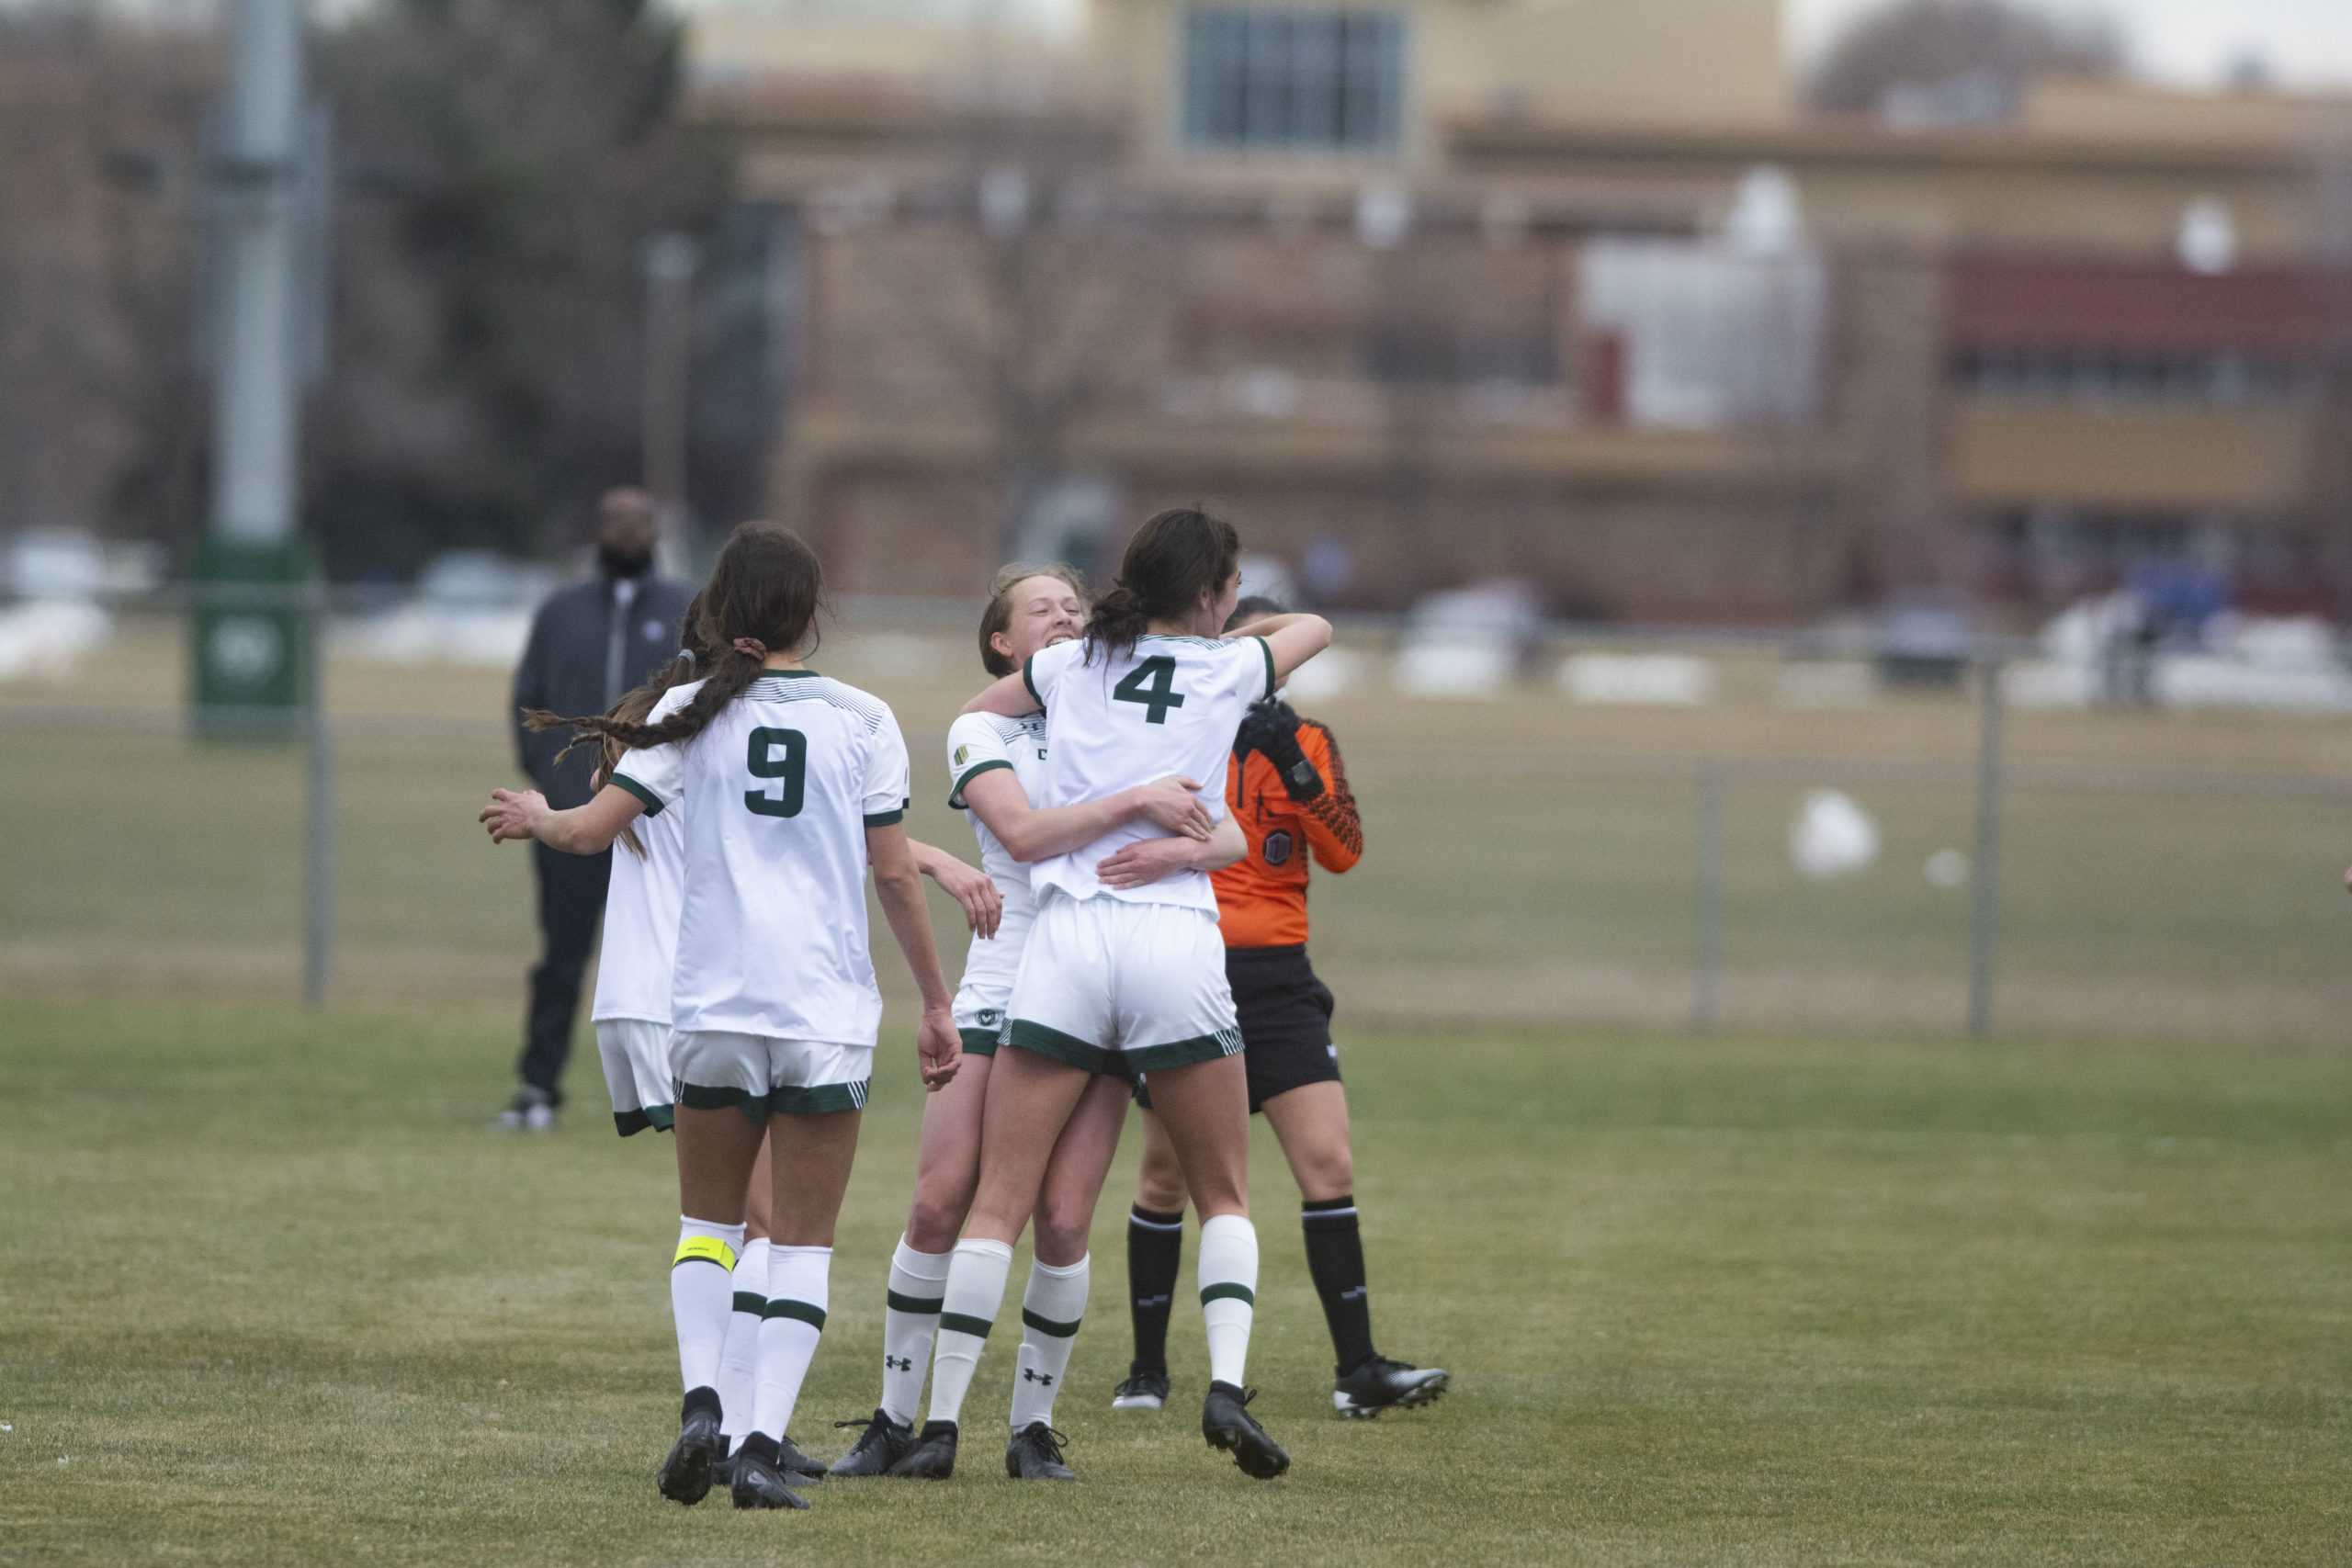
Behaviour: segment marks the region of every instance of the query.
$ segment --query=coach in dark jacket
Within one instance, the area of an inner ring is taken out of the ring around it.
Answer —
[[[600,501],[596,576],[553,594],[537,611],[514,683],[510,709],[518,757],[530,780],[557,809],[575,807],[590,798],[594,749],[581,747],[560,764],[555,759],[570,738],[560,731],[531,732],[522,726],[520,712],[532,707],[570,715],[603,712],[675,652],[689,589],[652,574],[656,516],[650,498],[640,490],[611,491]],[[505,1127],[540,1129],[552,1125],[577,1014],[581,988],[603,908],[610,855],[572,856],[533,846],[544,953],[530,975],[528,1010],[515,1098],[498,1121]]]

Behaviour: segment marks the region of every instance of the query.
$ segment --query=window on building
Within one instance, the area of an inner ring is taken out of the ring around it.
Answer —
[[[1182,64],[1182,136],[1187,144],[1206,148],[1334,152],[1385,152],[1398,147],[1402,124],[1404,22],[1396,12],[1365,9],[1195,6],[1187,11]]]

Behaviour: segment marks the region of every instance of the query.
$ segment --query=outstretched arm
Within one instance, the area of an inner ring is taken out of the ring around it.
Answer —
[[[620,786],[606,784],[585,805],[564,810],[551,810],[541,792],[493,789],[490,802],[477,818],[485,826],[493,843],[529,838],[566,853],[581,855],[602,853],[646,808],[639,797]]]
[[[922,997],[922,1014],[918,1032],[919,1070],[927,1090],[935,1090],[955,1077],[962,1047],[951,1017],[952,996],[938,956],[921,881],[902,824],[865,829],[866,845],[877,897]]]
[[[1096,802],[1043,809],[1032,807],[1012,770],[997,766],[969,777],[962,787],[965,803],[1015,859],[1026,864],[1080,848],[1117,828],[1138,819],[1148,819],[1166,832],[1202,841],[1209,838],[1213,825],[1207,811],[1197,797],[1198,785],[1190,780],[1173,779],[1125,790]]]

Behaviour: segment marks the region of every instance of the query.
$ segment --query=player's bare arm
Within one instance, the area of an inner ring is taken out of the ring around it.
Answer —
[[[1030,863],[1084,847],[1117,828],[1145,819],[1170,834],[1205,842],[1215,825],[1198,796],[1199,784],[1177,777],[1127,789],[1098,801],[1059,807],[1033,807],[1019,783],[1009,771],[998,769],[971,777],[964,786],[965,802],[1017,862]]]
[[[493,789],[490,802],[478,816],[494,843],[532,838],[563,853],[589,856],[605,852],[644,810],[644,803],[626,789],[608,784],[580,807],[552,811],[541,792]]]
[[[1155,839],[1130,843],[1097,864],[1096,874],[1105,886],[1123,890],[1144,886],[1186,871],[1213,873],[1238,862],[1247,852],[1247,839],[1234,817],[1227,815],[1205,841],[1183,838]]]
[[[952,993],[940,964],[921,880],[902,824],[866,829],[867,853],[877,897],[915,981],[922,999],[922,1013],[918,1032],[919,1071],[927,1090],[935,1090],[954,1079],[962,1050],[951,1014]]]
[[[910,839],[907,843],[919,874],[929,877],[963,908],[971,933],[985,940],[994,938],[1002,917],[1002,897],[991,877],[940,848]]]
[[[1326,618],[1310,613],[1292,612],[1269,616],[1233,631],[1230,636],[1261,637],[1267,644],[1273,661],[1276,686],[1286,681],[1295,671],[1331,645],[1334,629]]]

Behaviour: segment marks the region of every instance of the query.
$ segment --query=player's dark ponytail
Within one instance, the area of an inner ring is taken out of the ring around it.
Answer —
[[[1096,603],[1085,632],[1086,658],[1126,652],[1154,620],[1179,620],[1193,612],[1204,592],[1214,595],[1235,571],[1239,555],[1239,536],[1230,524],[1195,507],[1166,510],[1148,519],[1129,540],[1114,587]]]
[[[821,566],[813,551],[791,531],[773,523],[756,521],[741,524],[731,534],[698,601],[700,612],[691,616],[685,640],[709,653],[707,676],[688,704],[654,724],[612,715],[561,716],[541,710],[526,710],[523,721],[534,730],[569,725],[583,739],[596,735],[634,750],[689,739],[699,733],[761,673],[768,652],[790,652],[813,644],[817,619],[823,607]]]

